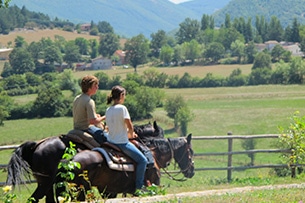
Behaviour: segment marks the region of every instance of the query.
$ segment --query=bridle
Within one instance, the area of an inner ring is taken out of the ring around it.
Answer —
[[[187,152],[188,154],[188,159],[192,159],[192,157],[190,157],[190,154],[192,154],[192,150],[190,146],[191,145],[187,143],[187,148],[188,149],[184,150],[183,154],[180,158],[179,160],[176,160],[174,156],[174,150],[172,144],[170,140],[170,138],[168,138],[167,141],[168,144],[171,152],[171,157],[169,162],[171,162],[173,158],[175,161],[174,165],[178,164],[178,166]],[[181,169],[179,166],[180,170],[177,172],[170,172],[164,168],[162,168],[165,174],[167,174],[170,179],[177,181],[184,181],[188,180],[184,177],[178,179],[176,178],[175,177],[184,172],[189,170],[192,166],[192,161],[191,163],[188,163],[187,167],[185,169]],[[171,175],[174,173],[176,175]]]

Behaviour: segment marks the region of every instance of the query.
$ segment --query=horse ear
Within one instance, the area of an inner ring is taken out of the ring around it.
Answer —
[[[155,120],[153,123],[153,126],[156,132],[157,131],[158,133],[159,129],[157,125],[157,122]]]
[[[189,134],[187,137],[187,143],[190,144],[191,143],[192,135],[193,134]]]

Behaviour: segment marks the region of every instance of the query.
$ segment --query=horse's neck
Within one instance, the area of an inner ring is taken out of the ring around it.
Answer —
[[[168,165],[174,157],[173,151],[171,147],[170,142],[166,139],[155,139],[151,140],[152,144],[150,148],[154,152],[155,158],[155,160],[160,168],[164,168],[168,166]]]

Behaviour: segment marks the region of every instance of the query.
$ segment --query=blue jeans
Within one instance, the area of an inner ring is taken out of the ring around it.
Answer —
[[[87,131],[93,136],[96,141],[100,144],[107,141],[107,136],[106,134],[102,129],[92,125],[92,126],[89,127]]]
[[[136,189],[141,189],[144,184],[144,177],[146,169],[147,163],[147,159],[143,154],[135,145],[130,142],[129,142],[125,144],[114,144],[117,146],[127,155],[131,158],[137,163],[136,170]]]

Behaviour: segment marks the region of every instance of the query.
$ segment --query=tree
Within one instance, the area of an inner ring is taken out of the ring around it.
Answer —
[[[0,0],[0,8],[8,8],[9,6],[9,2],[12,0]]]
[[[149,43],[147,39],[145,38],[143,34],[136,35],[138,36],[133,37],[125,43],[126,56],[126,60],[132,65],[135,71],[136,73],[137,71],[137,67],[138,65],[146,63],[147,61],[149,50]]]
[[[296,18],[294,18],[292,27],[292,31],[291,36],[292,42],[300,42],[300,38],[299,29],[300,26]]]
[[[189,42],[184,42],[182,45],[183,50],[184,54],[186,60],[191,60],[192,64],[195,60],[195,59],[199,58],[201,54],[201,49],[202,51],[200,44],[194,39]]]
[[[290,122],[288,126],[282,127],[284,126],[279,126],[279,130],[281,135],[279,137],[279,142],[281,146],[282,149],[291,149],[291,153],[283,153],[282,156],[286,161],[287,165],[291,167],[293,169],[292,173],[292,177],[295,177],[295,174],[296,164],[304,164],[305,162],[305,157],[304,148],[305,144],[304,140],[305,122],[305,116],[299,116],[300,112],[296,111],[290,118]]]
[[[14,74],[13,71],[13,70],[10,64],[8,63],[10,62],[5,62],[4,65],[3,70],[1,74],[1,77],[5,78],[10,76],[10,75]]]
[[[75,40],[75,45],[79,47],[79,51],[81,55],[87,55],[89,52],[89,44],[87,39],[81,37],[77,37]]]
[[[111,24],[105,21],[101,21],[100,23],[99,21],[97,27],[99,32],[103,34],[110,33],[114,33],[114,31],[113,27],[110,25]]]
[[[151,36],[150,48],[152,49],[152,55],[157,58],[159,58],[160,49],[164,46],[166,45],[167,41],[166,41],[167,39],[166,34],[164,30],[158,30],[157,33],[152,33]]]
[[[227,13],[225,17],[225,23],[224,27],[226,28],[230,28],[231,26],[231,22],[230,15]]]
[[[252,70],[259,68],[267,68],[271,70],[271,57],[269,53],[263,52],[261,52],[257,54],[254,61],[252,68]]]
[[[280,45],[278,44],[276,45],[275,45],[273,49],[271,51],[272,62],[277,62],[281,60],[282,58],[282,56],[286,50]]]
[[[245,52],[246,62],[250,64],[252,64],[254,62],[255,56],[256,55],[258,51],[253,41],[250,41],[245,47]]]
[[[289,79],[289,83],[292,84],[303,84],[304,80],[305,72],[305,63],[302,59],[301,57],[294,57],[291,62],[289,67],[290,67],[288,74]]]
[[[55,87],[51,87],[45,88],[47,87],[43,88],[42,88],[33,104],[32,111],[37,117],[55,117],[64,116],[66,112],[69,108],[64,101],[64,97],[60,89]]]
[[[159,89],[152,88],[145,86],[143,87],[137,87],[135,91],[133,91],[137,94],[127,94],[127,98],[126,99],[125,104],[128,109],[130,114],[133,119],[137,119],[150,118],[152,113],[159,103],[159,101],[163,101],[164,93]]]
[[[154,87],[163,88],[165,86],[166,80],[168,76],[164,73],[160,73],[156,68],[151,68],[144,71],[144,76],[145,85],[150,87]]]
[[[90,39],[89,41],[89,45],[91,49],[90,54],[90,58],[92,59],[97,57],[98,53],[98,43],[96,39]]]
[[[66,69],[63,72],[58,75],[59,86],[61,90],[68,90],[72,91],[72,94],[75,95],[78,93],[78,87],[77,89],[78,83],[77,85],[77,80],[73,78],[72,70]]]
[[[245,47],[244,43],[238,40],[237,40],[231,44],[231,52],[232,56],[236,56],[238,58],[237,61],[239,63],[243,62],[241,60],[245,55]]]
[[[63,58],[65,62],[67,62],[72,69],[73,65],[74,62],[78,62],[81,57],[80,55],[79,48],[77,45],[75,45],[74,41],[69,41],[65,46],[65,54]]]
[[[213,17],[206,14],[203,14],[202,18],[201,19],[201,30],[204,30],[202,31],[209,29],[214,29],[214,19]]]
[[[168,66],[172,60],[174,52],[174,51],[175,50],[168,45],[164,45],[166,46],[162,46],[160,53],[160,59],[163,63],[164,65]]]
[[[20,36],[17,36],[15,39],[15,48],[18,48],[25,47],[27,44],[24,38]]]
[[[271,40],[275,40],[279,42],[283,40],[284,32],[284,31],[280,22],[275,16],[272,16],[269,26],[268,35],[268,39]]]
[[[40,59],[43,59],[44,53],[44,48],[41,42],[31,42],[29,46],[28,45],[27,49],[31,54],[35,64],[38,64]]]
[[[8,96],[5,92],[0,92],[0,126],[4,125],[4,123],[3,123],[6,118],[9,117],[10,113],[10,111],[13,105],[15,105],[12,103],[14,103],[12,98]]]
[[[261,40],[262,41],[257,41],[255,42],[259,43],[267,41],[268,37],[268,28],[269,30],[268,23],[266,21],[264,16],[261,16],[259,19],[259,16],[256,16],[256,20],[255,25],[257,32],[257,36],[260,36]]]
[[[99,52],[102,56],[110,58],[117,49],[118,51],[119,46],[120,46],[119,42],[119,38],[116,34],[112,33],[105,33],[107,34],[102,34],[100,38],[100,42],[98,50]]]
[[[178,31],[176,34],[177,40],[179,44],[181,44],[185,42],[189,42],[193,39],[196,39],[198,34],[200,30],[200,24],[198,20],[193,20],[189,18],[186,18],[183,22],[178,25],[180,26]]]
[[[223,45],[220,43],[216,42],[212,42],[212,43],[208,45],[206,49],[204,54],[205,58],[210,59],[211,59],[212,62],[215,63],[220,59],[222,58],[225,53],[225,49]]]
[[[22,74],[28,72],[33,72],[35,68],[35,66],[34,62],[30,53],[23,48],[16,48],[10,53],[9,58],[10,64],[12,68],[14,74]]]
[[[225,50],[229,50],[231,45],[234,41],[238,40],[244,43],[245,41],[243,35],[237,31],[234,27],[230,27],[232,28],[223,28],[219,30],[219,35],[217,41],[221,43],[224,46]]]
[[[174,124],[176,130],[178,127],[178,117],[180,120],[181,115],[177,116],[178,113],[180,109],[187,108],[187,104],[186,103],[181,95],[177,95],[172,97],[167,98],[165,103],[164,107],[166,111],[168,116],[173,119],[174,119]],[[184,111],[183,113],[185,113]],[[182,115],[182,112],[181,113]]]
[[[180,127],[180,130],[181,136],[186,136],[187,134],[188,127],[188,123],[193,119],[193,115],[188,107],[189,106],[182,106],[178,111],[174,119],[176,124],[177,122]]]
[[[44,52],[44,63],[46,64],[50,64],[54,65],[54,63],[62,64],[62,56],[58,47],[54,45],[50,45],[52,46],[47,47]]]
[[[248,85],[260,85],[269,84],[271,79],[272,72],[270,68],[266,68],[266,67],[264,68],[260,68],[252,69],[251,74],[250,72],[249,78]]]
[[[182,46],[178,44],[178,46],[177,44],[174,48],[173,61],[174,63],[175,61],[175,65],[178,65],[183,59],[183,51]]]

